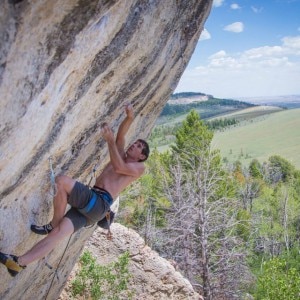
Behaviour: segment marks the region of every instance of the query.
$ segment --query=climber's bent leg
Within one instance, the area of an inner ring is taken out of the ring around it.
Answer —
[[[54,208],[54,214],[52,220],[49,224],[43,225],[44,226],[31,225],[31,230],[37,234],[45,235],[50,233],[51,232],[53,228],[57,227],[59,223],[62,219],[65,213],[65,212],[67,205],[67,200],[73,189],[76,182],[75,180],[67,176],[59,176],[55,178],[57,188],[57,192],[54,198],[53,204]]]
[[[54,205],[54,214],[52,219],[51,224],[53,228],[57,227],[63,218],[66,210],[68,197],[71,193],[73,189],[76,182],[75,180],[67,176],[58,176],[57,178],[56,176],[57,193],[55,197],[54,198],[53,207]]]
[[[54,249],[57,243],[67,236],[69,236],[74,232],[74,228],[73,224],[71,220],[67,218],[63,218],[59,225],[52,230],[45,238],[40,241],[27,252],[23,255],[18,257],[18,263],[23,266],[27,265],[34,261],[44,257],[53,249]]]

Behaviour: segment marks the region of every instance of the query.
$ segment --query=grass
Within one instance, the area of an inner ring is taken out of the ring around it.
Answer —
[[[271,155],[279,155],[291,162],[297,169],[300,169],[300,158],[299,154],[300,146],[300,136],[299,132],[300,126],[300,109],[294,109],[292,110],[285,110],[258,118],[254,120],[242,123],[240,126],[231,128],[223,132],[218,132],[214,134],[213,147],[221,150],[222,156],[227,158],[231,162],[238,160],[240,160],[243,165],[248,165],[251,160],[255,158],[262,162],[266,161]]]

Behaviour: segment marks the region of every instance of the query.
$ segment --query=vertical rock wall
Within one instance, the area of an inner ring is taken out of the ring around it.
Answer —
[[[94,165],[100,171],[108,159],[106,146],[100,135],[99,126],[105,120],[116,130],[124,115],[122,106],[127,100],[134,104],[136,119],[128,135],[128,143],[138,137],[147,138],[156,119],[169,96],[173,91],[193,51],[211,7],[212,0],[108,0],[26,0],[22,1],[2,0],[0,4],[0,194],[0,251],[21,254],[41,238],[30,232],[30,223],[35,222],[40,224],[50,221],[52,213],[52,202],[49,157],[56,174],[63,173],[87,183]],[[43,260],[32,264],[15,278],[11,278],[4,268],[0,266],[1,285],[0,299],[32,299],[33,293],[40,299],[55,299],[59,294],[88,237],[92,234],[94,228],[82,230],[72,236],[70,240],[63,241],[47,257],[48,262],[54,269],[47,268]],[[56,276],[53,271],[58,265]]]

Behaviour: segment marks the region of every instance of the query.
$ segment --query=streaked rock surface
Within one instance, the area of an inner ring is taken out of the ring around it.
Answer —
[[[147,138],[162,108],[175,88],[181,75],[191,56],[211,7],[212,0],[170,0],[166,1],[152,0],[97,0],[50,0],[1,0],[0,5],[0,172],[0,250],[20,255],[41,238],[30,232],[30,223],[45,224],[52,217],[52,203],[49,160],[51,156],[55,174],[64,173],[87,184],[95,164],[99,172],[108,159],[107,148],[100,136],[99,127],[103,121],[108,121],[115,131],[123,118],[123,105],[127,100],[134,104],[136,119],[128,135],[128,143],[139,137]],[[91,228],[82,230],[71,237],[68,249],[64,252],[68,240],[62,242],[46,257],[54,269],[59,264],[57,276],[40,261],[33,264],[15,278],[11,278],[4,268],[0,267],[1,284],[0,299],[32,299],[33,293],[39,299],[55,299],[59,294],[86,241],[95,229]]]

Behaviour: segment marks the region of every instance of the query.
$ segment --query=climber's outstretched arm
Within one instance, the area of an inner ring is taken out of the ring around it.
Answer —
[[[126,104],[125,107],[126,117],[122,122],[119,127],[116,138],[116,143],[118,150],[122,156],[123,155],[125,154],[124,146],[125,148],[125,137],[134,119],[134,117],[133,106],[130,104]]]
[[[109,126],[106,125],[102,127],[102,134],[108,145],[109,152],[110,156],[110,162],[113,168],[116,173],[130,176],[137,177],[141,176],[145,168],[144,164],[138,162],[139,157],[125,157],[125,151],[123,156],[118,149],[117,144],[114,138],[113,132]],[[130,147],[139,147],[135,144]]]

